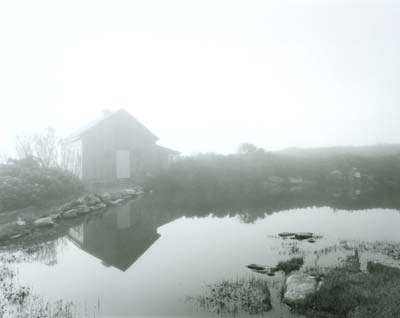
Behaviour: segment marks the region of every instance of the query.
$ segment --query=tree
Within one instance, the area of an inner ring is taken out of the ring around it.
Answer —
[[[250,154],[261,153],[265,153],[265,150],[254,145],[249,143],[243,143],[239,145],[238,149],[238,153],[241,154]]]
[[[47,167],[58,166],[59,148],[60,143],[56,135],[54,128],[49,127],[38,133],[32,136],[18,136],[16,139],[15,149],[18,157],[21,159],[29,157],[33,157],[38,160],[41,165]]]

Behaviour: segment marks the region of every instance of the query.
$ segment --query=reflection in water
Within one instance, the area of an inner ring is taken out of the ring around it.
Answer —
[[[155,214],[144,210],[137,206],[137,201],[132,201],[123,206],[113,208],[102,217],[101,221],[84,223],[69,230],[68,238],[73,242],[81,249],[101,260],[105,266],[112,266],[122,271],[126,271],[160,236],[156,229],[169,221],[165,216],[161,217],[159,213]]]
[[[70,229],[62,245],[55,249],[57,264],[50,266],[37,263],[24,263],[18,265],[21,283],[32,287],[44,297],[85,302],[89,306],[94,306],[101,300],[101,314],[107,316],[181,315],[186,316],[209,315],[185,301],[188,296],[202,297],[207,287],[225,281],[233,282],[260,276],[244,266],[253,263],[274,266],[280,261],[295,256],[304,256],[306,266],[322,266],[329,265],[349,253],[348,246],[359,241],[400,241],[398,226],[400,222],[400,214],[397,210],[377,209],[354,211],[336,210],[328,207],[296,209],[267,214],[249,209],[246,213],[226,212],[216,210],[212,213],[161,207],[163,204],[154,204],[146,200],[137,200],[123,206],[113,208],[100,217],[90,219],[80,225]],[[272,309],[266,317],[292,317],[287,308],[279,302],[282,276],[269,277],[263,275],[271,292]],[[313,243],[279,238],[277,233],[288,232],[311,232],[324,236]],[[377,251],[384,249],[387,245],[374,245]],[[361,261],[368,254],[361,249]]]

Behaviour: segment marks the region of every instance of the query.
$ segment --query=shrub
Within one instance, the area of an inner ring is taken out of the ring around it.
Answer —
[[[343,266],[334,269],[327,274],[323,281],[322,287],[313,295],[307,300],[306,308],[306,314],[307,318],[323,317],[324,314],[334,317],[359,318],[374,318],[378,317],[387,318],[394,318],[400,316],[400,270],[380,264],[369,262],[367,266],[368,272],[366,273],[355,271],[354,264],[354,259],[350,259],[350,265],[347,263]]]
[[[82,185],[78,178],[63,170],[56,168],[44,167],[35,159],[29,157],[21,160],[9,160],[7,164],[0,165],[0,212],[19,208],[23,208],[32,205],[39,205],[45,201],[55,200],[60,199],[82,190]]]
[[[225,314],[236,315],[242,313],[246,313],[252,315],[259,315],[271,310],[270,292],[266,281],[260,279],[253,278],[249,279],[239,279],[235,281],[226,280],[216,284],[208,286],[208,289],[205,295],[188,299],[193,300],[199,303],[200,307],[217,314]]]

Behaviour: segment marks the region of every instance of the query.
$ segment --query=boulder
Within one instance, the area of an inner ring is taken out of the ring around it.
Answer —
[[[312,238],[314,234],[310,232],[299,232],[295,233],[295,239],[299,240],[303,240]]]
[[[253,264],[249,264],[251,265],[247,265],[246,267],[253,270],[265,270],[266,268],[267,267],[263,265]]]
[[[133,189],[125,189],[124,192],[128,195],[133,196],[137,195],[137,191]]]
[[[90,210],[92,211],[101,210],[99,209],[104,209],[108,206],[104,203],[101,203],[94,205],[90,207]]]
[[[98,196],[101,200],[103,202],[109,202],[112,198],[111,194],[108,192],[103,192],[98,195]]]
[[[78,210],[76,209],[72,209],[67,211],[62,214],[62,218],[74,218],[78,216]]]
[[[26,225],[26,221],[21,219],[19,216],[16,222],[17,225],[20,226],[25,226]]]
[[[52,212],[54,213],[50,214],[50,216],[53,220],[57,220],[61,218],[61,212]]]
[[[298,306],[304,304],[306,297],[316,292],[318,283],[316,277],[307,274],[302,272],[294,272],[286,278],[283,299],[285,303],[291,306]]]
[[[28,234],[28,232],[24,231],[22,232],[21,232],[11,236],[10,237],[9,239],[11,240],[18,239]]]
[[[90,194],[86,196],[86,200],[85,201],[87,205],[92,206],[90,205],[95,205],[99,203],[101,203],[101,202],[100,198],[93,194]]]
[[[126,189],[122,191],[123,197],[126,198],[136,198],[139,194],[139,192],[137,190],[133,189]]]
[[[60,209],[63,213],[64,212],[68,211],[81,204],[79,201],[79,198],[78,200],[74,200],[67,203],[60,207]]]
[[[34,221],[34,225],[38,227],[43,227],[52,226],[54,225],[54,221],[52,217],[43,217],[45,218],[41,218]]]
[[[79,206],[78,206],[74,209],[76,209],[78,214],[85,214],[90,212],[92,210],[86,205],[81,205]]]
[[[254,264],[249,264],[251,265],[247,265],[246,267],[257,273],[264,274],[266,274],[270,276],[274,276],[276,271],[277,270],[273,267],[266,266],[262,265]]]
[[[277,235],[283,238],[292,237],[293,237],[297,234],[293,232],[282,232]]]
[[[82,205],[86,203],[86,196],[87,195],[83,196],[77,199],[76,202],[80,205]]]
[[[122,204],[124,201],[124,199],[120,198],[115,200],[109,201],[109,203],[110,205],[115,206]]]

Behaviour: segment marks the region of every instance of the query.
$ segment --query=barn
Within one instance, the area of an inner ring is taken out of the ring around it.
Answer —
[[[179,154],[178,152],[161,146],[157,144],[159,138],[124,109],[112,112],[106,110],[99,119],[93,122],[74,133],[62,141],[62,159],[64,167],[76,175],[80,177],[82,181],[93,181],[110,182],[123,179],[130,179],[141,178],[163,168],[175,157]]]

